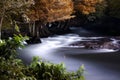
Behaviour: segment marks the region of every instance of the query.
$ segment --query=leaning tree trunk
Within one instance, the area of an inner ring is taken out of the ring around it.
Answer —
[[[49,31],[47,26],[45,25],[47,24],[42,24],[40,25],[39,26],[39,36],[41,37],[45,37],[51,35],[51,32]]]
[[[70,24],[70,20],[66,20],[65,22],[64,29],[65,30],[69,29],[70,25],[68,24]]]
[[[60,21],[57,27],[62,30],[67,30],[69,28],[69,24],[70,20],[66,20],[64,21]]]

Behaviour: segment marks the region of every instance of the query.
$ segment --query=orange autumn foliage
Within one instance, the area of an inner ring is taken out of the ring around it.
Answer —
[[[31,21],[37,21],[38,20],[44,23],[45,22],[52,22],[62,20],[69,19],[74,16],[71,16],[71,15],[73,11],[73,4],[72,0],[33,0],[35,1],[35,5],[31,6],[29,10],[28,10],[26,14],[30,20]]]
[[[97,5],[102,3],[104,0],[74,0],[74,2],[75,10],[84,14],[87,15],[91,13],[97,12],[96,11],[96,7]]]

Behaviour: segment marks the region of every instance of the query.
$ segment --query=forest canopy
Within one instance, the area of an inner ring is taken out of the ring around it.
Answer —
[[[30,20],[31,21],[36,21],[38,20],[42,22],[52,22],[62,20],[69,19],[73,17],[73,16],[70,15],[73,13],[73,4],[72,0],[33,0],[35,1],[35,5],[31,6],[29,10],[29,11],[26,12],[26,14]]]
[[[102,6],[105,7],[105,0],[73,0],[74,2],[75,11],[80,12],[83,14],[87,15],[91,13],[96,13],[94,12],[99,11],[97,9],[99,5],[99,9],[101,7],[102,9]],[[101,4],[102,4],[102,5],[101,6]]]

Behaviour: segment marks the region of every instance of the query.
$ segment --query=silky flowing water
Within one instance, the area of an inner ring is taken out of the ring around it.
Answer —
[[[41,38],[42,43],[38,44],[30,45],[29,44],[26,48],[18,50],[19,54],[19,58],[21,58],[26,64],[31,62],[33,56],[39,56],[44,60],[54,63],[58,64],[59,63],[63,62],[65,64],[68,71],[76,71],[83,63],[85,67],[85,72],[84,74],[86,78],[86,80],[120,80],[120,62],[117,60],[120,60],[115,58],[119,58],[120,55],[118,55],[115,53],[119,53],[119,51],[118,50],[110,49],[88,49],[82,48],[85,46],[70,46],[70,44],[79,41],[96,40],[104,37],[93,37],[95,36],[94,33],[89,32],[84,30],[74,29],[76,30],[74,34],[74,30],[73,28],[73,33],[62,35],[55,35],[51,37],[45,38]],[[114,44],[117,40],[113,39],[115,40],[112,39],[113,41]],[[111,58],[112,54],[116,54],[116,55],[112,57]],[[92,37],[86,35],[93,35]]]

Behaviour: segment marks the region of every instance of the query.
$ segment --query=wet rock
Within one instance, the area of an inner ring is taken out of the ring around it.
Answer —
[[[114,49],[115,50],[120,48],[119,44],[115,44],[111,42],[104,42],[101,46],[101,48]]]
[[[33,36],[35,37],[30,37],[30,39],[26,41],[28,44],[32,44],[41,43],[41,42],[40,38]]]
[[[77,47],[81,46],[84,46],[84,48],[89,49],[112,49],[117,50],[115,49],[120,49],[120,41],[115,39],[116,40],[112,40],[111,38],[99,38],[101,39],[92,40],[88,40],[75,42],[69,45],[71,46],[75,47],[73,46],[79,46]]]

